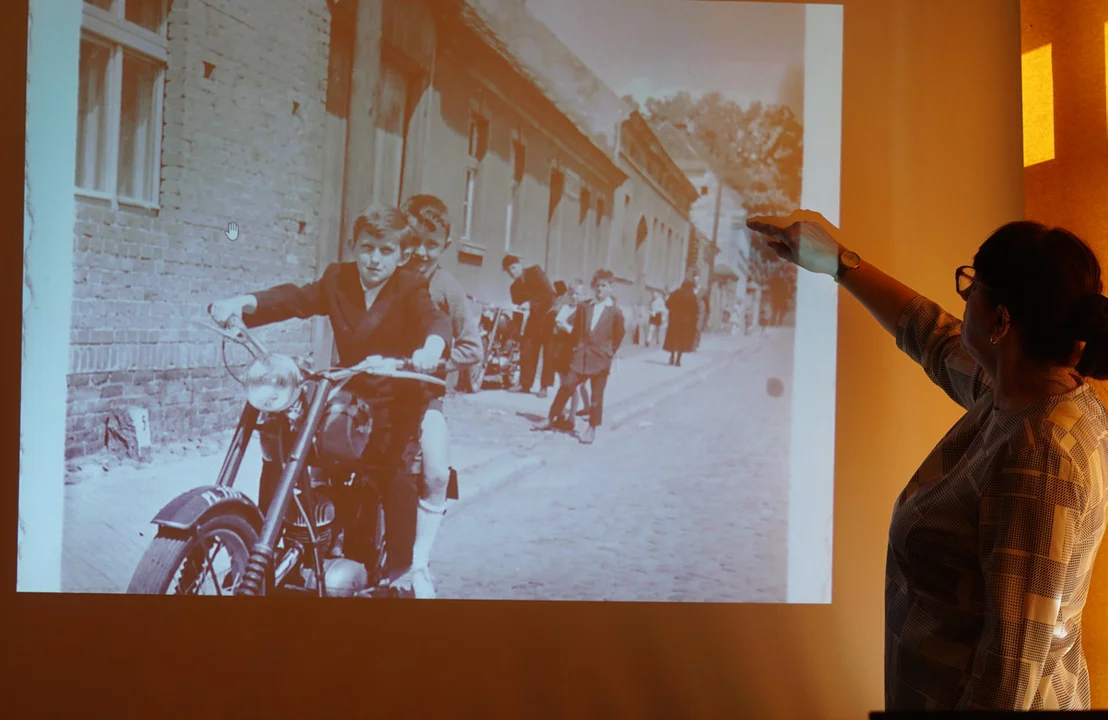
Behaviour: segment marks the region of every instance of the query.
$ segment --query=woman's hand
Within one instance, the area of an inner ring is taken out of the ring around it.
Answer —
[[[770,247],[782,258],[814,273],[835,276],[838,271],[839,257],[844,248],[833,238],[831,232],[838,230],[819,214],[806,211],[798,211],[786,218],[761,216],[749,218],[746,224],[750,229],[767,237]]]

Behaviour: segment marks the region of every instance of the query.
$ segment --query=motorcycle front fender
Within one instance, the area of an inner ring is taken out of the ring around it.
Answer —
[[[231,487],[214,485],[198,487],[177,496],[161,509],[151,522],[159,526],[184,531],[192,531],[213,514],[230,511],[241,515],[254,526],[256,530],[260,530],[264,519],[260,509],[247,495]]]

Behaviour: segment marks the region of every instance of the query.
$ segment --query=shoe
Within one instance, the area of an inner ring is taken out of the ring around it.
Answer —
[[[537,394],[538,399],[546,399],[548,396],[548,391],[546,388],[542,388]]]
[[[434,599],[436,594],[432,577],[428,568],[424,566],[410,569],[402,575],[394,580],[389,585],[388,596],[395,598]]]
[[[548,431],[557,429],[556,422],[550,419],[548,419],[540,423],[533,425],[531,429],[533,431]]]
[[[408,573],[388,583],[386,597],[397,599],[410,599],[415,597],[414,591],[412,585],[410,574]]]
[[[595,427],[589,425],[581,436],[579,441],[583,444],[592,444],[595,439]]]
[[[418,567],[410,571],[411,577],[411,586],[414,598],[419,599],[436,599],[436,594],[433,581],[428,567]]]

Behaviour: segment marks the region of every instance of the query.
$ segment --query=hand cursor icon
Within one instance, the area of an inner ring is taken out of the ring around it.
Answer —
[[[227,227],[224,233],[229,240],[234,241],[238,238],[239,234],[239,229],[237,223],[233,222],[230,222]]]

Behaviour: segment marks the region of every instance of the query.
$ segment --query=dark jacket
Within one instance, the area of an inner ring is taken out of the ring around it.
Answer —
[[[524,269],[520,277],[514,281],[510,287],[512,302],[518,305],[526,302],[530,302],[530,313],[532,317],[536,317],[549,311],[553,306],[556,294],[545,272],[538,265],[533,265]]]
[[[400,358],[407,358],[424,345],[426,338],[432,334],[442,337],[449,353],[452,334],[450,319],[435,307],[428,290],[428,281],[417,273],[402,267],[387,281],[370,309],[365,308],[365,294],[355,262],[330,264],[319,280],[302,286],[284,284],[254,293],[258,304],[256,312],[244,314],[244,322],[249,328],[296,318],[326,316],[330,319],[341,366],[350,366],[372,355]]]
[[[625,323],[624,314],[614,302],[609,306],[601,308],[602,315],[593,330],[592,325],[592,318],[599,306],[594,302],[587,302],[579,305],[574,315],[574,331],[571,335],[574,349],[569,369],[580,375],[594,375],[610,370],[612,359],[622,343],[625,333]]]

